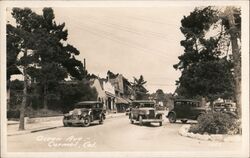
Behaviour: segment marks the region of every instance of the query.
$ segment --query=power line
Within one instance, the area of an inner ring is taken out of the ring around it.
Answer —
[[[162,51],[152,49],[148,48],[144,48],[146,47],[141,45],[140,44],[131,42],[132,41],[124,40],[123,38],[115,36],[115,35],[109,32],[98,29],[91,28],[85,25],[83,28],[83,25],[78,25],[76,24],[74,25],[80,29],[86,30],[87,32],[103,38],[115,41],[128,46],[133,46],[131,47],[136,48],[144,51],[144,54],[146,50],[146,52],[151,52],[150,53],[152,55],[157,55],[163,57],[165,57],[160,59],[169,58],[169,56],[165,56],[164,51],[162,54]]]

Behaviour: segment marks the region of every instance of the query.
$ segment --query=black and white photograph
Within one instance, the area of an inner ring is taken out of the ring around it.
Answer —
[[[14,157],[241,157],[249,157],[249,1],[112,1],[2,1],[0,10],[1,18],[1,140],[1,157],[5,158]]]

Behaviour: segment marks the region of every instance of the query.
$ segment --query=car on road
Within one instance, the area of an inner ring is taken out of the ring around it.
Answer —
[[[202,106],[200,102],[195,100],[183,99],[176,99],[175,101],[174,99],[174,104],[173,109],[169,111],[166,117],[168,118],[170,123],[175,123],[177,119],[178,120],[181,120],[182,123],[186,123],[189,120],[197,120],[198,117],[203,114],[207,113],[208,109],[204,106]]]
[[[129,115],[131,110],[130,106],[129,108],[126,109],[125,114],[125,115]]]
[[[100,125],[101,124],[102,124],[105,118],[105,112],[103,109],[103,104],[102,102],[94,101],[83,101],[75,104],[74,109],[68,113],[64,115],[63,120],[63,122],[64,126],[77,125],[81,125],[85,127],[89,126],[92,123],[90,122],[98,121]]]
[[[131,102],[132,105],[131,110],[129,114],[129,118],[131,123],[133,124],[136,121],[140,122],[139,123],[139,125],[143,125],[145,123],[149,124],[152,123],[159,123],[160,126],[162,126],[163,119],[162,118],[163,113],[157,111],[155,107],[155,102],[148,100],[136,100]]]
[[[232,102],[217,102],[219,103],[214,103],[213,107],[213,111],[218,112],[226,113],[227,114],[233,117],[237,118],[237,111],[236,104]]]

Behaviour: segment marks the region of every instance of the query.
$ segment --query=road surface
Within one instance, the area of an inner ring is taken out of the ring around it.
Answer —
[[[241,143],[237,142],[232,143],[228,142],[222,142],[202,141],[181,136],[177,133],[182,124],[180,123],[171,124],[165,119],[161,128],[157,123],[149,126],[140,126],[137,124],[130,124],[128,117],[124,115],[124,116],[117,118],[106,119],[103,125],[94,124],[89,127],[64,127],[33,133],[23,135],[9,136],[7,137],[8,145],[8,152],[70,152],[83,151],[81,152],[89,151],[93,152],[98,151],[98,152],[113,151],[127,152],[136,151],[163,151],[161,152],[170,151],[204,151],[235,151],[241,148]]]

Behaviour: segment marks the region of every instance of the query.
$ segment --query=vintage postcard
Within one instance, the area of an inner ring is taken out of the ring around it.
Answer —
[[[1,38],[1,157],[7,158],[12,157],[249,157],[249,1],[221,1],[216,1],[0,1]]]

